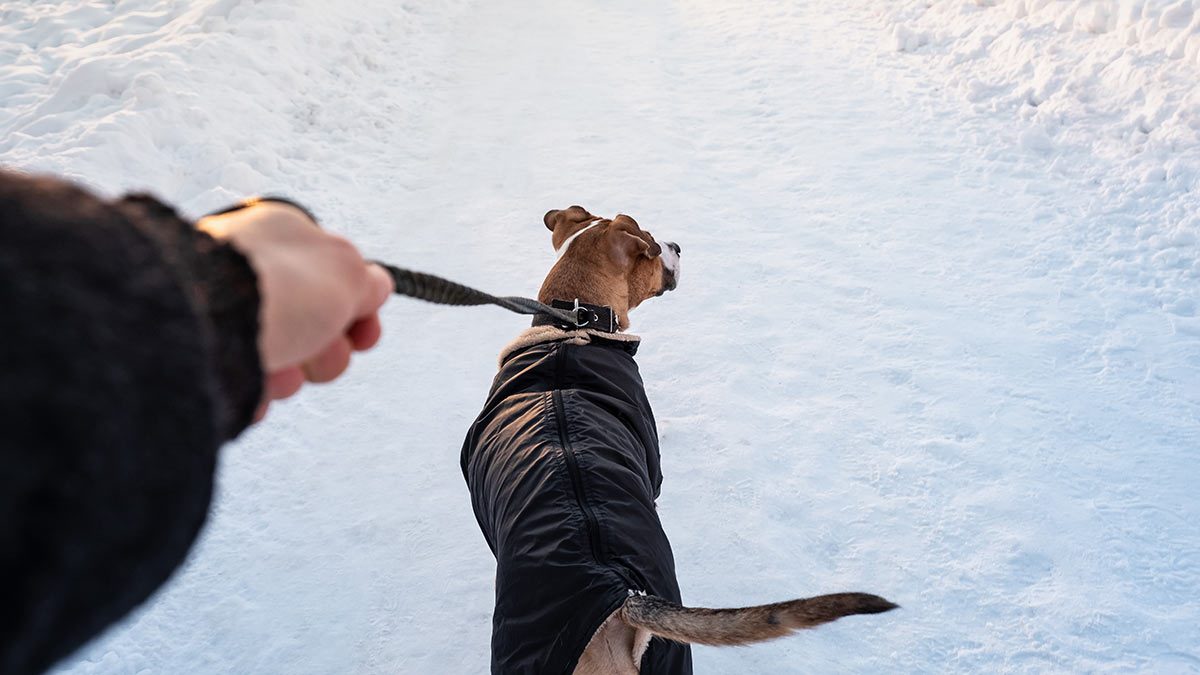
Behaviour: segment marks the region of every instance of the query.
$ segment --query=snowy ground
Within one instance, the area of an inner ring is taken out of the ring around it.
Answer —
[[[788,640],[746,649],[696,648],[697,673],[1200,672],[1200,467],[1200,333],[1197,237],[1200,232],[1200,2],[999,1],[802,3],[789,0],[640,2],[414,0],[331,3],[308,0],[117,1],[0,5],[0,162],[73,176],[109,193],[148,187],[197,215],[255,191],[286,193],[313,207],[329,228],[352,236],[367,254],[506,294],[534,293],[554,257],[540,214],[577,202],[604,216],[624,212],[684,247],[681,289],[634,312],[642,370],[660,423],[666,480],[659,509],[675,548],[685,601],[715,607],[842,590],[876,591],[904,607],[885,616],[852,618]],[[461,439],[488,389],[498,351],[525,323],[501,310],[440,308],[398,298],[385,309],[386,339],[336,384],[306,391],[225,452],[212,520],[185,568],[147,606],[65,663],[57,673],[478,673],[486,671],[493,563],[474,522],[457,462]]]

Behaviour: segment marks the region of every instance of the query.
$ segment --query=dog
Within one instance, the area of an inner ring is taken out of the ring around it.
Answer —
[[[626,333],[629,310],[676,287],[680,273],[680,246],[658,241],[629,217],[598,218],[579,206],[548,212],[543,219],[558,257],[538,293],[539,301],[575,312],[575,322],[541,317],[500,353],[500,368],[483,409],[464,441],[461,459],[476,518],[497,561],[496,602],[493,619],[491,672],[592,675],[691,673],[690,644],[739,645],[776,638],[852,614],[881,613],[897,607],[881,597],[863,593],[839,593],[733,610],[682,607],[672,552],[654,507],[662,482],[656,427],[634,357],[640,340]]]

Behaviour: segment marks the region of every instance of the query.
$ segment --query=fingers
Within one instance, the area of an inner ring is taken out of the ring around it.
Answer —
[[[275,400],[286,399],[298,392],[306,379],[301,368],[297,366],[277,371],[268,375],[264,384],[263,396],[251,422],[255,424],[265,418],[270,403]]]
[[[268,400],[278,400],[287,398],[295,394],[305,382],[321,383],[331,381],[341,375],[349,366],[352,351],[364,351],[374,346],[378,341],[382,332],[379,316],[374,314],[351,325],[346,335],[338,338],[315,356],[302,364],[274,372],[268,376],[264,398]]]
[[[264,395],[265,400],[278,400],[285,399],[295,394],[302,386],[305,380],[305,375],[301,368],[297,366],[277,371],[268,375]]]
[[[355,320],[345,332],[351,346],[355,351],[364,351],[374,346],[379,340],[382,330],[378,315],[378,311],[395,290],[394,281],[389,273],[377,264],[368,263],[366,279]]]
[[[377,314],[372,315],[356,322],[351,326],[346,335],[355,351],[366,351],[375,345],[381,337],[382,331],[381,323]]]
[[[352,351],[352,346],[349,338],[341,336],[314,357],[301,364],[306,381],[318,383],[328,382],[334,380],[345,371],[349,365]]]
[[[367,278],[356,318],[360,318],[374,314],[378,311],[394,291],[395,283],[390,274],[380,265],[373,263],[367,263]]]
[[[269,405],[273,401],[289,398],[298,392],[305,382],[320,383],[330,382],[340,376],[349,366],[352,351],[362,351],[368,349],[378,341],[381,331],[377,315],[373,315],[367,319],[356,323],[347,335],[337,339],[313,358],[297,366],[290,367],[268,374],[264,388],[264,395],[254,416],[253,423],[257,423],[265,418]]]
[[[349,336],[339,337],[325,349],[313,358],[299,365],[286,368],[269,374],[266,379],[263,397],[254,415],[253,423],[257,423],[264,419],[271,402],[291,397],[299,391],[305,382],[322,383],[334,380],[348,368],[352,350],[361,350],[369,348],[377,341],[380,333],[377,316],[373,316],[374,328],[368,320],[355,325],[360,333],[358,339],[362,347],[356,347]]]

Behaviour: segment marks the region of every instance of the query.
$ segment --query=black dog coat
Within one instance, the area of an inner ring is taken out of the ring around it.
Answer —
[[[460,457],[477,519],[497,562],[496,591],[492,643],[492,673],[571,674],[593,633],[634,589],[680,602],[671,549],[654,508],[662,480],[656,426],[633,355],[639,344],[592,337],[592,344],[541,343],[513,352],[501,365],[482,413],[472,426]],[[692,672],[688,646],[655,638],[642,661],[642,673],[681,674]]]

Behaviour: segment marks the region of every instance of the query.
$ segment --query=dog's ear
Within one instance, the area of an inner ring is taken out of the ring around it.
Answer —
[[[661,255],[661,247],[648,232],[641,230],[635,221],[628,216],[622,214],[614,218],[609,230],[612,246],[612,252],[617,261],[623,263],[629,262],[640,256],[648,258],[654,258]]]
[[[546,213],[543,220],[547,228],[552,232],[558,232],[557,228],[570,224],[575,224],[596,219],[587,210],[578,205],[574,205],[566,209],[560,210],[551,210]]]

